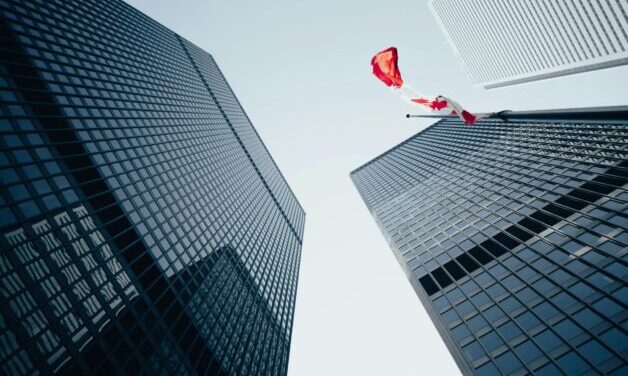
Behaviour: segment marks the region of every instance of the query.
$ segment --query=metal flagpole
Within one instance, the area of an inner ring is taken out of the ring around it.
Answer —
[[[591,107],[526,111],[517,111],[505,110],[497,112],[484,119],[499,119],[506,122],[526,121],[531,122],[562,121],[569,121],[577,123],[599,121],[625,123],[628,119],[628,106],[605,106],[601,107]],[[457,115],[422,115],[406,114],[406,118],[433,118],[442,119],[457,118]]]
[[[406,118],[437,118],[441,119],[446,118],[457,118],[457,116],[453,115],[418,115],[406,114]]]

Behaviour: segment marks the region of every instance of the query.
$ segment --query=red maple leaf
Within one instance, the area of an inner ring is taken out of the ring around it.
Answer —
[[[410,101],[432,108],[432,106],[430,106],[430,102],[429,99],[423,98],[411,98]]]
[[[446,107],[447,107],[447,102],[448,101],[444,100],[435,99],[435,100],[431,102],[430,107],[434,110],[440,110]]]

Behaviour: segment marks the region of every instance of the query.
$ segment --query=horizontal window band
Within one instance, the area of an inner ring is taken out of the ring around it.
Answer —
[[[418,279],[428,296],[432,295],[479,269],[479,265],[485,265],[510,251],[519,245],[524,243],[553,225],[565,219],[616,189],[621,187],[628,182],[628,175],[625,169],[628,165],[628,161],[623,161],[617,166],[607,169],[603,175],[598,175],[590,181],[572,190],[556,200],[536,211],[491,238],[472,248],[448,262],[443,267],[439,267]],[[599,184],[600,182],[614,187]]]

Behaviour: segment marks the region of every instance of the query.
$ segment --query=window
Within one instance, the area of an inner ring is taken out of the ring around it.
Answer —
[[[526,341],[516,347],[515,351],[520,358],[526,363],[530,363],[535,360],[542,355],[542,354],[538,347],[530,340],[526,340]]]
[[[497,322],[502,319],[505,315],[503,311],[497,305],[493,305],[485,311],[484,310],[484,315],[489,321],[493,323]]]
[[[592,288],[582,282],[579,282],[569,287],[569,291],[573,294],[581,299],[583,299],[596,292]]]
[[[526,312],[520,315],[515,319],[520,326],[521,324],[521,326],[525,332],[527,332],[539,325],[542,323],[530,312]]]
[[[534,373],[538,376],[551,376],[560,375],[561,373],[557,367],[554,364],[550,363],[535,371],[537,372]]]
[[[482,272],[477,275],[474,278],[476,282],[480,284],[480,286],[485,286],[495,280],[486,272]]]
[[[510,274],[508,277],[504,278],[502,282],[507,289],[511,292],[515,292],[519,290],[523,285],[523,282],[518,278],[514,275]]]
[[[561,284],[570,279],[571,277],[568,273],[560,269],[558,269],[549,275],[552,280],[559,284]]]
[[[589,366],[585,362],[580,356],[573,352],[569,352],[564,356],[556,360],[560,368],[568,375],[572,376],[576,376],[581,374],[589,370]]]
[[[498,332],[503,336],[505,340],[509,342],[513,340],[515,338],[522,334],[521,330],[512,322],[508,322],[498,328],[497,327]]]
[[[584,327],[590,329],[591,329],[603,321],[601,317],[592,311],[588,308],[586,308],[573,315],[574,320]]]
[[[473,341],[473,342],[462,348],[468,357],[472,362],[480,358],[481,357],[486,355],[484,351],[481,347],[477,341]]]
[[[540,294],[544,295],[554,288],[556,286],[555,285],[545,278],[541,278],[534,283],[533,282],[533,287],[537,289],[537,290]]]
[[[598,341],[594,340],[590,340],[590,341],[579,347],[580,353],[588,360],[595,365],[599,365],[608,360],[612,357],[611,353],[602,346]]]
[[[500,304],[503,309],[510,313],[512,313],[522,307],[521,303],[513,297],[511,296],[502,301]]]
[[[486,289],[486,291],[493,299],[498,300],[498,298],[502,296],[507,291],[499,284],[494,284]]]
[[[465,298],[465,297],[460,289],[456,287],[447,292],[446,293],[451,302],[457,303],[460,300]]]
[[[558,336],[548,329],[547,329],[542,332],[536,335],[535,338],[542,349],[546,352],[550,352],[555,349],[563,343]]]
[[[568,341],[579,335],[584,332],[570,320],[572,319],[565,319],[559,323],[554,326],[554,330],[560,335]]]
[[[448,310],[442,314],[442,317],[445,322],[445,323],[450,324],[460,319],[458,315],[454,309],[450,309]]]
[[[486,293],[482,292],[481,292],[471,297],[471,301],[475,304],[476,307],[481,308],[483,307],[491,301],[489,297]]]
[[[551,299],[552,302],[563,311],[565,311],[570,307],[577,302],[572,296],[567,293],[563,291],[558,294],[553,296]]]
[[[529,287],[527,287],[516,293],[516,295],[524,304],[528,305],[534,300],[540,296],[533,290]]]
[[[504,344],[504,343],[500,337],[493,331],[494,332],[490,332],[479,339],[480,343],[490,352],[491,352]]]
[[[468,302],[468,300],[461,303],[456,307],[458,312],[459,312],[460,316],[465,317],[469,315],[470,313],[475,312],[475,309],[469,300]]]
[[[488,324],[484,318],[480,315],[477,315],[469,320],[468,321],[468,325],[471,330],[476,333],[480,331],[487,326],[488,326]]]
[[[438,312],[444,308],[449,306],[449,302],[447,300],[444,296],[442,296],[434,300],[434,305],[437,309]]]
[[[482,376],[499,376],[502,374],[500,373],[492,362],[487,362],[481,366],[476,369],[477,375]]]
[[[470,336],[472,334],[471,333],[468,329],[465,324],[460,324],[452,330],[452,335],[455,340],[459,343],[464,339]]]
[[[558,312],[552,305],[547,302],[544,302],[540,304],[533,308],[533,311],[540,317],[544,320],[548,321],[549,320],[557,314],[558,314]]]
[[[600,334],[600,339],[606,344],[618,352],[622,353],[628,349],[628,337],[617,328],[611,328],[611,329],[601,335]]]
[[[496,358],[495,360],[500,369],[502,369],[505,374],[510,374],[522,367],[522,364],[511,351],[508,351]]]

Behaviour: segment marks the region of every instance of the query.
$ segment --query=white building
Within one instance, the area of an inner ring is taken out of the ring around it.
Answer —
[[[628,63],[628,0],[428,0],[431,10],[457,56],[474,84],[488,88],[500,87],[587,71],[612,67]]]

